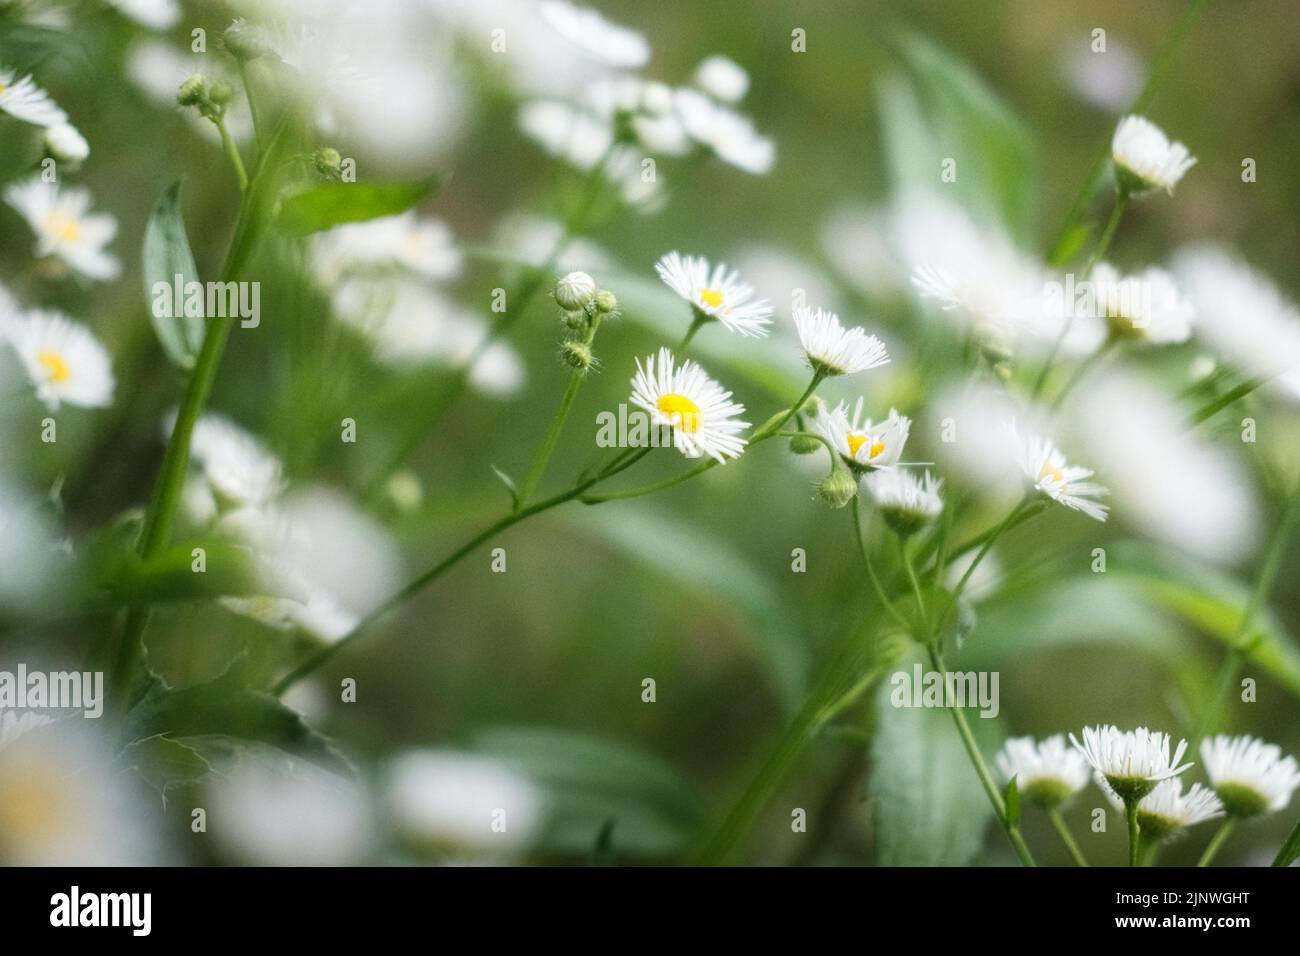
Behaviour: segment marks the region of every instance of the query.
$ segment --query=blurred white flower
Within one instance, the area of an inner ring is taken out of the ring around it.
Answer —
[[[1120,731],[1114,724],[1083,727],[1081,744],[1072,733],[1069,739],[1099,775],[1123,800],[1138,799],[1150,793],[1158,782],[1177,775],[1189,768],[1191,764],[1179,764],[1187,748],[1187,741],[1181,741],[1171,754],[1172,739],[1169,735],[1139,727],[1132,731]]]
[[[831,376],[854,374],[887,364],[890,360],[884,343],[876,336],[867,334],[862,327],[843,328],[836,313],[804,307],[794,310],[793,319],[801,345],[812,369]]]
[[[1195,312],[1190,302],[1181,295],[1168,273],[1154,266],[1138,274],[1123,276],[1110,264],[1103,262],[1096,265],[1089,277],[1100,316],[1104,318],[1114,334],[1157,345],[1185,342],[1190,336]]]
[[[257,437],[223,416],[215,413],[206,413],[195,423],[190,444],[191,459],[211,489],[225,505],[264,505],[281,492],[284,486],[281,463],[265,447]],[[173,412],[166,421],[164,434],[170,436],[177,416]]]
[[[447,280],[460,275],[463,257],[448,226],[440,220],[418,217],[412,210],[402,214],[338,226],[316,237],[312,244],[312,267],[319,281],[331,286],[350,270],[396,265],[418,276],[433,280]]]
[[[642,35],[628,28],[612,23],[594,10],[576,6],[563,0],[543,0],[540,7],[542,15],[554,30],[585,55],[615,67],[635,69],[645,65],[650,59],[650,47]]]
[[[0,110],[18,119],[40,126],[52,127],[67,123],[67,117],[46,92],[36,85],[31,76],[17,78],[13,71],[0,67]]]
[[[750,77],[743,67],[727,57],[715,54],[702,61],[697,67],[694,74],[694,82],[700,89],[724,103],[735,103],[744,98],[749,88]]]
[[[86,327],[56,312],[41,310],[34,310],[8,324],[6,335],[35,388],[37,398],[53,411],[63,403],[85,407],[106,407],[112,404],[115,383],[110,359],[104,348]]]
[[[1181,779],[1173,778],[1164,780],[1139,802],[1137,820],[1143,837],[1150,840],[1161,840],[1175,835],[1186,828],[1224,815],[1224,809],[1219,797],[1212,791],[1195,782],[1185,793]]]
[[[684,88],[675,91],[674,98],[676,112],[689,137],[712,150],[719,159],[743,171],[757,175],[769,173],[775,161],[775,146],[773,141],[759,134],[749,119],[718,103],[696,90]]]
[[[1018,464],[1019,450],[1017,442],[1006,427],[1006,421],[1015,420],[1025,431],[1042,432],[1047,427],[1047,414],[1041,407],[1025,404],[1007,389],[987,382],[953,381],[936,389],[927,409],[926,433],[939,435],[943,467],[947,472],[961,476],[965,482],[978,488],[983,496],[1000,505],[1023,493],[1024,476]]]
[[[207,789],[207,800],[214,836],[224,856],[235,862],[260,866],[341,866],[363,862],[374,845],[370,798],[357,783],[304,762],[273,755],[243,755],[236,765],[213,775]]]
[[[1202,741],[1200,749],[1203,766],[1216,792],[1230,815],[1243,817],[1284,810],[1300,783],[1300,768],[1293,757],[1283,755],[1280,747],[1246,735],[1238,736],[1219,735]]]
[[[832,209],[824,218],[819,229],[819,238],[821,249],[840,278],[870,295],[880,297],[892,294],[901,289],[900,266],[889,243],[889,225],[886,215],[873,207],[851,202]]]
[[[56,160],[71,164],[81,163],[88,158],[90,151],[89,144],[76,127],[68,123],[49,127],[46,131],[44,138],[46,149]]]
[[[1205,559],[1229,564],[1246,556],[1259,534],[1258,507],[1248,471],[1225,445],[1209,443],[1188,431],[1184,412],[1163,391],[1132,374],[1118,371],[1099,377],[1076,396],[1077,427],[1086,446],[1103,471],[1126,520],[1157,539]]]
[[[1126,108],[1137,96],[1147,71],[1146,62],[1131,49],[1114,38],[1108,38],[1105,51],[1094,51],[1088,40],[1075,40],[1064,52],[1063,69],[1072,89],[1083,100],[1106,111],[1117,113]]]
[[[850,417],[847,404],[842,402],[831,408],[823,402],[818,402],[816,412],[810,420],[811,428],[826,439],[855,474],[860,475],[880,469],[887,469],[898,464],[910,433],[911,420],[891,408],[889,416],[877,424],[864,417],[864,398],[859,398]]]
[[[940,514],[943,508],[943,500],[941,496],[942,480],[935,480],[927,470],[921,478],[904,468],[885,468],[867,473],[863,481],[884,521],[897,535],[907,537],[924,527]]]
[[[175,0],[108,0],[109,3],[140,24],[155,30],[165,30],[175,25],[180,19],[180,9]]]
[[[494,241],[510,255],[538,268],[546,264],[565,235],[564,226],[560,221],[517,210],[505,214],[498,222],[494,230]],[[567,271],[582,270],[598,272],[607,270],[613,266],[614,260],[606,250],[589,239],[578,237],[564,242],[564,248],[555,264],[557,270]]]
[[[682,256],[675,250],[661,257],[654,267],[662,281],[700,313],[718,320],[729,330],[748,337],[764,337],[771,322],[772,308],[766,300],[755,300],[752,287],[742,282],[738,272],[720,263],[711,266],[706,257]]]
[[[89,212],[91,200],[89,192],[83,188],[61,189],[56,183],[44,181],[41,177],[34,177],[11,185],[5,189],[5,201],[25,218],[37,239],[35,254],[39,257],[54,255],[74,270],[92,279],[106,280],[116,278],[120,272],[120,264],[105,248],[117,232],[117,221],[109,214]]]
[[[53,718],[44,714],[33,711],[21,710],[0,707],[0,751],[28,732],[49,724],[53,722]]]
[[[1171,195],[1174,187],[1197,161],[1181,142],[1171,142],[1161,129],[1143,117],[1129,114],[1119,122],[1112,140],[1112,154],[1121,188],[1135,193],[1162,187]]]
[[[1211,244],[1199,244],[1181,249],[1172,260],[1175,273],[1196,308],[1197,334],[1223,357],[1242,366],[1249,374],[1264,378],[1279,376],[1278,383],[1295,398],[1300,398],[1300,309],[1283,295],[1270,279],[1221,247]]]
[[[431,851],[474,857],[516,853],[530,844],[542,824],[544,805],[542,795],[530,779],[507,764],[493,758],[445,750],[417,750],[401,753],[391,760],[386,776],[387,799],[397,829],[409,843]]]
[[[1069,746],[1063,734],[1057,734],[1039,742],[1028,736],[1009,738],[995,758],[1004,780],[1016,779],[1019,792],[1023,798],[1044,807],[1055,807],[1084,788],[1089,778],[1087,761],[1079,751]]]
[[[50,523],[42,512],[38,501],[0,473],[0,605],[10,611],[35,609],[54,604],[68,582],[63,554],[58,549]]]
[[[1068,463],[1063,455],[1051,441],[1032,434],[1020,434],[1013,420],[1007,427],[1017,450],[1017,460],[1023,473],[1029,480],[1033,489],[1066,506],[1101,522],[1106,520],[1108,507],[1094,500],[1109,493],[1107,489],[1099,484],[1087,480],[1093,475],[1092,469]]]
[[[549,153],[582,170],[589,170],[607,156],[614,139],[613,129],[608,122],[584,110],[559,100],[534,100],[526,103],[520,108],[519,120],[522,131],[540,145]]]
[[[732,401],[731,394],[715,381],[695,362],[688,360],[676,367],[672,351],[665,347],[659,350],[658,355],[637,361],[637,371],[632,380],[631,403],[649,412],[654,425],[671,427],[674,446],[690,459],[707,455],[722,464],[741,455],[748,441],[739,435],[751,424],[736,417],[745,413],[745,407]]]

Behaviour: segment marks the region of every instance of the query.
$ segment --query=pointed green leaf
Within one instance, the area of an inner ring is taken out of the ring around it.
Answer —
[[[516,485],[512,478],[504,471],[493,464],[489,466],[495,475],[510,492],[512,500],[512,504],[518,504],[518,490]]]
[[[381,183],[353,183],[331,182],[315,185],[285,198],[280,211],[279,226],[291,234],[304,235],[346,223],[362,221],[399,214],[413,207],[426,198],[437,185],[436,177],[413,182]]]
[[[193,367],[200,347],[204,331],[204,316],[186,316],[183,305],[186,283],[200,280],[185,230],[179,203],[180,181],[165,190],[155,206],[146,227],[142,255],[142,268],[145,296],[154,330],[169,359],[179,367],[187,370]],[[183,307],[177,310],[173,291],[179,285]]]
[[[1300,855],[1300,821],[1298,821],[1281,848],[1272,864],[1275,867],[1289,867]]]

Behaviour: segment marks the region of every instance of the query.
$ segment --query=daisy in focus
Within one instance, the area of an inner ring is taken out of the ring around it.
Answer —
[[[813,370],[823,375],[846,375],[868,370],[887,364],[890,360],[885,345],[875,335],[869,335],[860,327],[844,329],[835,313],[820,309],[814,310],[805,307],[795,310],[794,321],[801,345]]]
[[[731,401],[731,393],[710,378],[698,364],[688,360],[675,369],[673,353],[665,346],[658,354],[637,362],[637,372],[631,381],[632,389],[631,402],[650,413],[654,425],[672,427],[673,443],[688,459],[706,455],[725,465],[727,458],[739,458],[747,442],[739,434],[751,424],[736,418],[745,412],[744,406]]]
[[[1159,345],[1185,342],[1191,334],[1195,311],[1190,302],[1182,296],[1167,272],[1158,268],[1150,268],[1141,273],[1123,276],[1112,266],[1103,262],[1095,267],[1090,277],[1099,316],[1105,320],[1113,336]]]
[[[1023,797],[1044,808],[1051,808],[1059,805],[1085,787],[1089,777],[1087,762],[1081,753],[1069,746],[1064,735],[1058,734],[1039,742],[1028,736],[1009,738],[995,758],[1005,780],[1016,779],[1019,792]]]
[[[748,337],[767,336],[773,310],[766,300],[755,300],[752,287],[740,281],[739,273],[721,263],[711,266],[705,257],[682,256],[675,250],[661,258],[655,265],[656,272],[664,282],[693,307],[698,317],[718,320],[729,330]]]
[[[1101,522],[1106,520],[1108,508],[1094,499],[1109,493],[1103,485],[1086,480],[1093,475],[1092,469],[1070,464],[1052,442],[1034,435],[1020,435],[1013,420],[1006,426],[1021,470],[1031,483],[1033,489],[1066,506]]]
[[[5,191],[5,201],[28,222],[37,239],[35,254],[39,257],[54,255],[74,271],[96,280],[116,279],[120,272],[119,261],[105,249],[117,232],[117,221],[109,214],[89,212],[91,200],[89,192],[81,188],[61,190],[57,184],[34,177],[23,182],[11,185]]]
[[[1188,747],[1186,741],[1181,741],[1171,754],[1171,736],[1139,727],[1132,731],[1122,731],[1112,724],[1083,728],[1083,743],[1071,734],[1070,740],[1096,772],[1125,803],[1139,799],[1152,792],[1159,782],[1179,774],[1192,765],[1179,763]]]
[[[1292,756],[1283,756],[1280,747],[1246,735],[1238,736],[1219,735],[1201,742],[1200,751],[1203,765],[1216,793],[1229,814],[1235,817],[1247,817],[1285,809],[1300,782],[1300,769]]]
[[[812,428],[830,443],[853,472],[858,475],[894,466],[898,463],[910,431],[911,420],[891,408],[888,418],[877,424],[863,417],[864,400],[859,398],[850,417],[846,403],[841,402],[832,409],[820,402],[811,422]]]
[[[67,116],[45,91],[35,84],[31,76],[16,78],[13,71],[0,67],[0,110],[18,119],[38,126],[55,127],[67,123]]]
[[[1137,194],[1160,188],[1171,194],[1174,187],[1197,160],[1181,142],[1171,141],[1161,129],[1143,117],[1129,114],[1119,123],[1112,140],[1112,157],[1115,163],[1117,180],[1122,191]]]
[[[863,480],[883,520],[900,537],[906,538],[925,527],[941,513],[944,502],[940,494],[943,482],[932,478],[928,470],[921,479],[903,468],[889,468],[870,473]]]
[[[83,407],[102,408],[112,404],[115,382],[108,353],[86,327],[56,312],[36,310],[5,324],[5,333],[35,388],[37,398],[53,412],[63,403]]]
[[[1184,793],[1182,781],[1176,778],[1163,780],[1137,804],[1137,819],[1144,839],[1160,841],[1175,836],[1188,827],[1223,816],[1224,807],[1216,793],[1196,782]],[[1116,795],[1110,795],[1113,801]]]

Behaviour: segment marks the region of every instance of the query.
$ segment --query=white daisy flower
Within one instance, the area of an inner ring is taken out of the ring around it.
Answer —
[[[169,29],[179,21],[180,9],[175,0],[108,0],[108,2],[139,24],[159,31]]]
[[[544,803],[541,793],[531,779],[509,765],[495,758],[447,750],[416,750],[399,754],[390,764],[386,775],[387,798],[396,826],[406,840],[417,849],[474,858],[518,851],[531,841],[543,819]]]
[[[890,468],[898,463],[910,432],[910,419],[891,408],[888,418],[878,424],[863,418],[864,400],[859,398],[850,418],[846,403],[841,402],[832,409],[820,401],[811,422],[812,428],[829,442],[855,474]]]
[[[674,102],[677,115],[688,135],[694,140],[712,150],[717,157],[730,165],[749,173],[759,175],[769,172],[775,161],[775,146],[772,141],[758,133],[749,119],[719,104],[697,90],[685,88],[675,91]]]
[[[1190,337],[1195,311],[1190,302],[1181,295],[1169,274],[1162,269],[1153,267],[1138,274],[1123,276],[1112,266],[1104,262],[1096,265],[1089,278],[1098,315],[1105,320],[1114,335],[1133,338],[1152,344],[1168,344],[1184,342]]]
[[[1216,793],[1196,782],[1184,793],[1182,780],[1172,778],[1160,782],[1137,805],[1137,820],[1143,839],[1162,840],[1174,835],[1186,828],[1221,816],[1225,813],[1223,805]]]
[[[312,245],[312,269],[323,284],[332,285],[343,275],[351,270],[394,265],[421,277],[434,280],[447,280],[460,275],[463,257],[447,224],[440,220],[418,217],[412,210],[398,215],[338,226],[316,237]]]
[[[215,494],[225,503],[237,506],[258,506],[267,503],[283,489],[284,481],[280,461],[269,452],[257,437],[223,416],[215,413],[206,413],[194,425],[190,446],[191,459]],[[176,418],[174,413],[170,417],[164,433],[170,435]]]
[[[702,90],[722,102],[734,104],[742,99],[748,91],[750,80],[748,73],[737,63],[724,55],[712,55],[701,62],[697,67],[694,74],[694,82]]]
[[[1031,434],[1020,436],[1013,420],[1007,427],[1019,466],[1034,488],[1054,500],[1101,522],[1106,521],[1108,506],[1093,500],[1108,493],[1102,485],[1085,480],[1093,475],[1093,470],[1080,466],[1068,464],[1064,456],[1051,441]]]
[[[1139,727],[1132,731],[1121,731],[1112,724],[1084,728],[1082,745],[1071,733],[1070,740],[1094,769],[1123,800],[1136,800],[1150,793],[1158,782],[1177,775],[1192,765],[1179,763],[1187,748],[1186,740],[1180,742],[1171,755],[1171,738],[1166,734]]]
[[[735,417],[745,412],[744,406],[731,401],[731,393],[709,377],[699,365],[689,360],[675,368],[672,352],[666,347],[660,349],[657,357],[647,357],[644,363],[637,361],[637,372],[631,381],[632,389],[631,402],[648,412],[655,426],[671,426],[674,445],[689,459],[707,455],[724,464],[727,458],[739,458],[747,442],[739,434],[751,424]]]
[[[772,308],[766,300],[756,300],[751,286],[740,281],[739,272],[720,263],[712,267],[705,257],[682,256],[675,250],[661,257],[654,268],[662,280],[699,313],[718,320],[731,331],[747,336],[761,337],[768,334],[767,326],[771,323]]]
[[[57,184],[34,177],[5,189],[5,201],[23,216],[37,237],[36,256],[55,255],[75,271],[93,279],[107,280],[116,278],[120,272],[118,260],[104,249],[117,233],[117,222],[111,215],[89,212],[91,200],[89,192],[82,188],[61,190]]]
[[[1249,374],[1265,378],[1279,376],[1278,381],[1293,397],[1300,399],[1300,308],[1286,297],[1268,277],[1243,262],[1233,253],[1212,244],[1200,244],[1183,249],[1174,258],[1174,271],[1197,309],[1197,334],[1224,357],[1243,366]]]
[[[0,110],[20,120],[40,126],[51,127],[67,123],[67,116],[49,96],[46,92],[36,85],[31,76],[16,78],[12,71],[0,67]]]
[[[1182,142],[1171,142],[1161,129],[1143,117],[1131,114],[1120,120],[1112,140],[1112,154],[1121,188],[1138,193],[1161,187],[1172,195],[1173,188],[1196,161]]]
[[[68,123],[49,127],[46,131],[44,138],[46,149],[52,157],[59,161],[71,164],[81,163],[88,158],[90,151],[89,144],[76,127]]]
[[[56,410],[62,402],[83,407],[107,407],[112,403],[115,382],[108,353],[86,327],[56,312],[35,310],[11,324],[8,335],[11,344],[35,387],[37,398],[51,410]]]
[[[901,468],[888,468],[870,473],[863,479],[885,523],[900,537],[907,537],[924,527],[942,512],[943,500],[940,494],[943,482],[932,478],[928,470],[920,480],[913,473]]]
[[[634,69],[644,66],[649,60],[651,51],[646,39],[634,30],[615,24],[593,10],[576,6],[563,0],[544,0],[540,9],[544,18],[559,34],[589,57],[614,67]]]
[[[1019,792],[1025,798],[1045,808],[1055,807],[1084,788],[1089,778],[1087,762],[1081,753],[1069,746],[1064,734],[1056,734],[1038,743],[1030,736],[1009,738],[995,758],[1005,780],[1016,779]]]
[[[1300,768],[1293,757],[1283,755],[1279,747],[1246,735],[1234,737],[1219,735],[1201,742],[1200,751],[1203,765],[1214,788],[1230,815],[1244,817],[1285,809],[1300,782]]]
[[[881,366],[890,362],[885,345],[875,335],[868,335],[862,327],[843,329],[835,312],[804,307],[795,310],[793,318],[802,347],[813,369],[827,375],[839,375],[852,374]]]

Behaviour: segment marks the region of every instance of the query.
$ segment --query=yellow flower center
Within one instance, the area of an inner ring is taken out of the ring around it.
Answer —
[[[704,288],[699,290],[699,297],[702,303],[708,306],[716,308],[722,304],[723,300],[723,292],[719,289]]]
[[[4,83],[0,83],[0,94],[3,94],[8,87]]]
[[[1049,461],[1045,462],[1038,476],[1039,481],[1049,478],[1056,482],[1065,482],[1064,474]]]
[[[680,430],[690,433],[698,432],[700,423],[700,409],[692,400],[683,395],[675,393],[666,393],[658,399],[657,406]]]
[[[47,232],[57,238],[66,242],[74,242],[78,240],[80,235],[80,225],[74,218],[62,213],[53,213],[47,219],[45,224]]]
[[[56,351],[42,351],[37,356],[38,362],[48,369],[51,381],[57,384],[67,382],[71,377],[71,369],[64,357]]]
[[[856,457],[860,448],[869,441],[871,436],[864,434],[851,434],[847,438],[851,456]],[[883,440],[876,439],[868,447],[868,457],[872,460],[884,452],[886,446]]]

